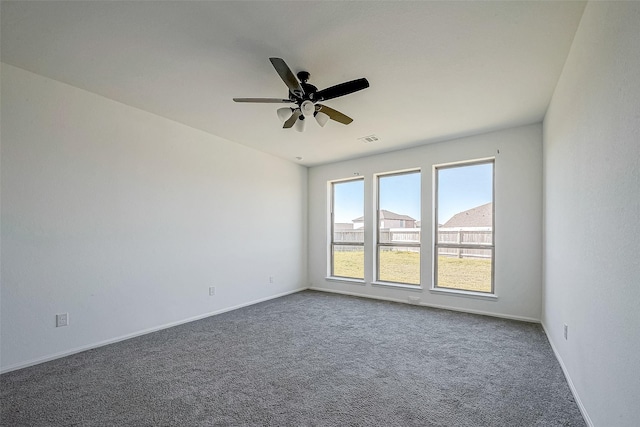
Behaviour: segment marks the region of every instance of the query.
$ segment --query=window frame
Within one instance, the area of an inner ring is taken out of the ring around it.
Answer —
[[[422,173],[421,168],[414,168],[405,170],[375,174],[376,192],[375,239],[375,277],[374,284],[404,287],[412,289],[422,289],[422,282],[421,278],[422,274],[419,272],[418,283],[414,283],[387,281],[380,278],[380,249],[383,247],[417,247],[419,250],[419,270],[421,272],[422,260],[422,239],[423,233],[420,231],[420,241],[417,243],[404,242],[396,243],[380,243],[380,214],[381,210],[380,205],[380,179],[388,177],[411,174],[416,173],[420,174],[421,189],[419,193],[420,201],[420,206],[422,203]],[[419,215],[422,216],[422,211]],[[421,218],[415,221],[421,220]]]
[[[496,297],[495,288],[495,207],[495,157],[458,162],[436,165],[433,166],[433,189],[433,250],[433,280],[431,290],[434,291],[456,294],[464,294],[491,297]],[[439,170],[479,165],[483,164],[492,164],[492,182],[491,186],[492,196],[491,200],[492,206],[491,244],[487,245],[452,243],[446,243],[442,244],[438,243],[439,239],[438,209],[439,191]],[[467,289],[447,287],[441,287],[437,285],[438,273],[438,264],[439,248],[478,249],[485,249],[491,251],[491,288],[490,292],[467,290]]]
[[[365,224],[366,218],[364,201],[365,195],[365,181],[363,176],[358,176],[358,177],[329,181],[330,187],[329,216],[330,223],[329,228],[330,239],[329,240],[329,264],[328,268],[329,278],[348,281],[364,282],[365,278],[364,269],[364,256],[366,258],[365,243],[363,238],[363,242],[335,242],[335,216],[334,212],[335,208],[335,185],[358,181],[362,181],[363,187],[363,204],[362,208],[363,214],[363,224]],[[335,246],[351,246],[362,247],[363,255],[363,277],[359,278],[347,276],[340,276],[335,274],[334,249]],[[364,225],[363,226],[363,234],[364,232]]]

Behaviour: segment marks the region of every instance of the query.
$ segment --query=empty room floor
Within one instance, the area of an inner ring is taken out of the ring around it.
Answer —
[[[343,426],[581,426],[585,424],[558,363],[540,325],[497,318],[305,290],[298,293],[1,375],[1,424],[9,426],[108,425],[165,426]]]

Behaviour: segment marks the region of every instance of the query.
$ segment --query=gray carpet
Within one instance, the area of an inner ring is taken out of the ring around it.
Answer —
[[[6,426],[441,426],[581,426],[585,425],[558,363],[540,325],[394,303],[306,291],[2,375],[0,379],[1,425]]]

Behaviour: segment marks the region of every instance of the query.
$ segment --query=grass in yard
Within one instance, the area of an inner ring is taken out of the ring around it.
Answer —
[[[334,251],[334,267],[333,276],[344,277],[364,279],[364,250],[359,250],[357,251]]]
[[[463,258],[439,256],[438,261],[438,287],[451,288],[473,291],[484,292],[491,292],[491,259],[485,259]],[[420,254],[413,252],[391,251],[383,251],[380,255],[380,280],[400,283],[419,284],[420,270],[419,262]],[[335,251],[334,256],[334,276],[360,278],[364,278],[364,251],[350,252]]]
[[[380,275],[379,280],[389,282],[395,282],[418,285],[420,284],[420,254],[416,252],[400,251],[384,251],[380,251],[379,268]]]
[[[462,258],[438,256],[438,286],[440,287],[482,292],[491,292],[491,259]]]

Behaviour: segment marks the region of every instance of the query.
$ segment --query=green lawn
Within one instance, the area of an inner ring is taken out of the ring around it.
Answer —
[[[419,261],[420,257],[419,253],[404,251],[382,251],[380,254],[380,281],[395,282],[420,285],[420,270]]]
[[[483,292],[491,292],[491,259],[462,258],[438,256],[438,286],[441,287]]]
[[[442,256],[438,257],[438,287],[453,288],[474,291],[491,292],[491,259],[484,259],[447,257]],[[419,268],[419,254],[412,252],[390,251],[383,251],[380,255],[380,279],[385,281],[405,283],[418,285],[420,273]],[[334,276],[364,278],[364,269],[363,265],[364,257],[363,251],[353,252],[341,252],[337,251],[334,255],[335,262],[334,271]]]
[[[333,275],[341,277],[360,278],[364,278],[364,253],[363,249],[358,251],[334,251],[334,268]]]

